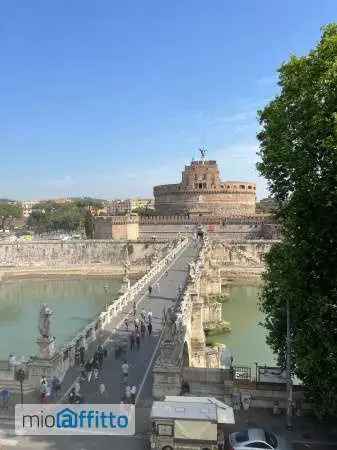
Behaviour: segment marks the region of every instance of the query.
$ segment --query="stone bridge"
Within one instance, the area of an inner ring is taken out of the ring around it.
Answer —
[[[197,260],[189,265],[189,273],[186,284],[180,299],[173,310],[168,312],[165,328],[163,332],[159,353],[153,369],[153,397],[159,399],[166,395],[180,395],[183,386],[183,374],[186,368],[220,368],[221,347],[207,347],[204,329],[223,325],[222,320],[222,304],[216,301],[217,296],[226,295],[226,280],[236,274],[240,276],[249,275],[260,276],[264,268],[264,256],[275,241],[255,241],[231,242],[211,241],[206,237],[202,243]]]

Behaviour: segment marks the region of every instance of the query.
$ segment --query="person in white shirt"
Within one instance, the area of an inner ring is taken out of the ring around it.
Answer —
[[[100,383],[99,386],[99,391],[100,395],[101,395],[103,396],[106,390],[104,383]]]
[[[125,393],[126,401],[129,402],[130,402],[131,396],[132,396],[131,392],[131,388],[128,384],[125,389]]]
[[[131,391],[131,400],[134,405],[135,403],[137,389],[135,385],[134,384],[131,388],[130,393]]]
[[[79,395],[81,387],[80,383],[77,380],[74,384],[74,391],[76,395]]]
[[[128,377],[129,366],[127,362],[128,361],[124,361],[121,367],[122,369],[122,371],[124,382],[126,382]]]

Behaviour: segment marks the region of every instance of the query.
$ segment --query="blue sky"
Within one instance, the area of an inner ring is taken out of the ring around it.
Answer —
[[[300,55],[308,52],[319,38],[321,25],[337,20],[337,0],[235,0],[200,0],[144,1],[83,0],[31,1],[3,0],[0,11],[0,197],[24,199],[85,195],[107,198],[151,195],[153,185],[178,181],[183,165],[196,156],[198,147],[207,146],[210,159],[217,159],[224,179],[252,180],[258,182],[258,197],[266,195],[266,184],[256,173],[257,130],[256,111],[277,93],[276,68],[293,53]]]

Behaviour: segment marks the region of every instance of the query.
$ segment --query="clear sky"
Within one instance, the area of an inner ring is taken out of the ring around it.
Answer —
[[[24,199],[87,195],[107,198],[151,195],[153,185],[179,181],[182,167],[197,155],[197,150],[202,144],[208,148],[210,159],[217,159],[224,179],[257,180],[259,197],[266,195],[266,186],[255,170],[257,143],[255,136],[257,130],[256,111],[277,93],[276,68],[293,53],[300,55],[308,52],[319,38],[321,25],[337,20],[337,0],[181,0],[159,1],[72,0],[42,1],[2,0],[0,11],[0,197]]]

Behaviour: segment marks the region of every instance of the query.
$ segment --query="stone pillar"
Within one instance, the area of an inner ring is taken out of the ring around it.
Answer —
[[[199,296],[197,292],[191,292],[191,299],[192,310],[191,319],[191,332],[190,337],[191,345],[190,366],[195,367],[205,367],[205,349],[206,351],[205,335],[203,327],[203,316],[202,312],[203,308],[203,302]]]
[[[51,336],[43,336],[45,337],[40,336],[36,341],[39,347],[39,358],[44,359],[49,359],[53,357],[55,353],[56,349],[55,348],[55,338]]]
[[[153,382],[152,395],[155,400],[160,400],[169,395],[174,396],[179,396],[181,392],[182,378],[182,372],[180,368],[174,367],[162,367],[158,366],[153,369]]]

